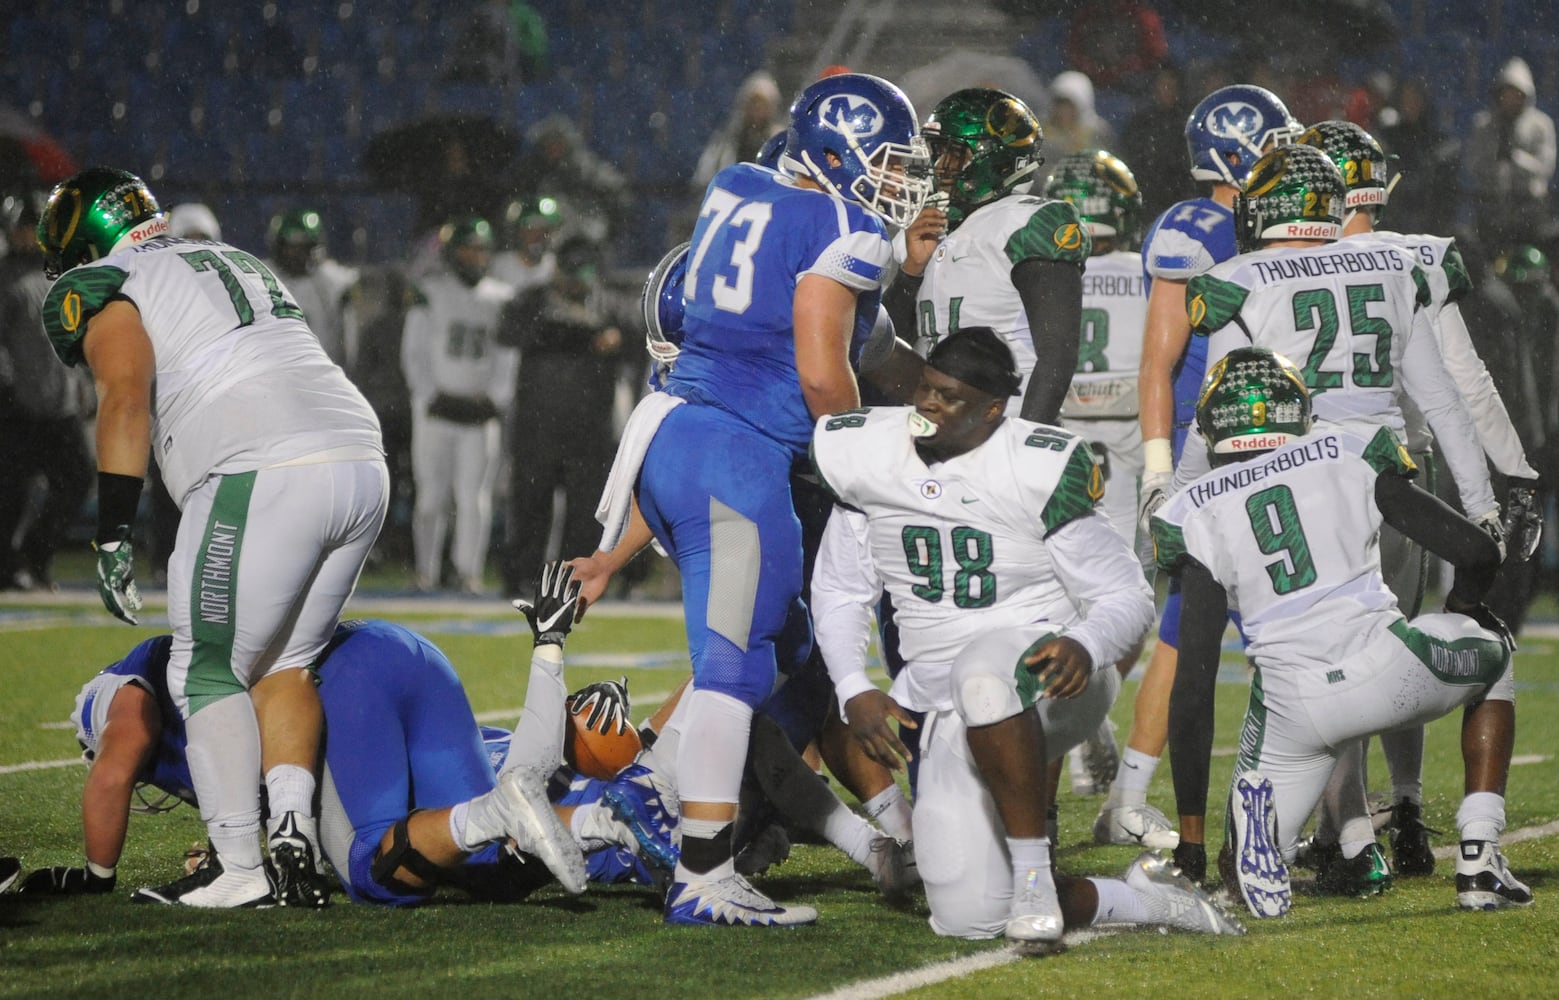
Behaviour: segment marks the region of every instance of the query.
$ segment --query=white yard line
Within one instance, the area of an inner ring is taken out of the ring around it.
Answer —
[[[810,1000],[878,1000],[916,989],[963,977],[974,973],[1024,960],[1022,956],[1006,948],[963,957],[876,979],[860,981],[814,997]],[[1111,935],[1111,931],[1084,930],[1067,934],[1064,939],[1068,947],[1078,946]]]

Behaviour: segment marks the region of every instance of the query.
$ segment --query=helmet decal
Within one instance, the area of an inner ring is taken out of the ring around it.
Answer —
[[[884,125],[884,114],[869,98],[852,94],[841,94],[833,97],[819,107],[819,121],[826,127],[857,141],[874,137],[882,132]]]

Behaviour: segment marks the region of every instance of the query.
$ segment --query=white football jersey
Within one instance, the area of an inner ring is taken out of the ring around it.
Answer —
[[[1219,467],[1184,487],[1152,517],[1152,530],[1159,567],[1176,573],[1188,558],[1202,564],[1226,591],[1231,609],[1239,611],[1249,654],[1262,668],[1326,669],[1363,646],[1374,632],[1403,617],[1382,578],[1378,543],[1382,517],[1373,499],[1375,479],[1382,474],[1411,476],[1417,471],[1397,437],[1384,427],[1367,439],[1342,430],[1317,431],[1270,453]]]
[[[279,281],[257,257],[224,243],[163,238],[127,248],[63,274],[51,288],[45,306],[45,326],[61,359],[71,364],[79,362],[88,320],[116,297],[135,304],[153,347],[156,364],[152,436],[155,455],[170,494],[179,501],[206,476],[251,471],[325,455],[345,460],[382,457],[383,450],[378,419],[365,399],[327,355]]]
[[[916,351],[924,358],[941,339],[960,329],[982,325],[994,329],[1012,349],[1024,384],[1008,406],[1008,414],[1017,415],[1036,361],[1032,335],[1024,305],[1010,277],[1014,267],[1027,260],[1086,261],[1092,242],[1071,203],[1030,196],[1009,195],[977,209],[941,241],[925,270],[917,298]]]
[[[407,313],[403,334],[402,367],[414,405],[423,407],[437,394],[466,397],[487,397],[502,410],[512,401],[518,357],[516,349],[500,345],[496,337],[501,312],[512,296],[512,287],[486,276],[474,286],[467,286],[451,272],[441,269],[418,283],[419,300]]]
[[[1144,593],[1144,628],[1151,619],[1151,595],[1133,554],[1104,519],[1091,516],[1102,494],[1100,475],[1084,441],[1061,429],[1008,417],[987,442],[967,453],[929,467],[918,454],[907,425],[911,407],[858,410],[821,419],[814,439],[813,459],[820,478],[842,503],[865,513],[865,551],[880,588],[892,594],[902,656],[918,668],[910,682],[919,693],[903,703],[919,707],[946,702],[948,664],[969,641],[996,628],[1042,622],[1071,625],[1081,620],[1080,602],[1135,586]],[[1098,534],[1089,536],[1097,559],[1086,565],[1057,566],[1046,539],[1080,519],[1098,523]],[[1115,657],[1140,635],[1139,631],[1108,646]],[[828,587],[821,555],[812,593]]]
[[[1254,344],[1284,355],[1299,368],[1310,390],[1316,419],[1367,427],[1384,426],[1401,435],[1406,426],[1398,394],[1410,396],[1434,427],[1468,513],[1475,517],[1495,507],[1486,468],[1470,412],[1443,362],[1427,311],[1431,304],[1430,283],[1413,255],[1390,243],[1361,236],[1313,247],[1272,247],[1233,258],[1190,280],[1187,287],[1187,307],[1194,334],[1210,336],[1207,358],[1208,370],[1234,348]],[[1194,475],[1207,467],[1199,457],[1189,470]]]
[[[1147,296],[1139,253],[1117,251],[1088,258],[1082,280],[1082,327],[1077,368],[1061,414],[1067,421],[1138,417],[1137,385],[1147,313]]]

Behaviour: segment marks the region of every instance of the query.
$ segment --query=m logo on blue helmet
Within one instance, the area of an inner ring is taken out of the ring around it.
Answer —
[[[1262,131],[1263,119],[1261,112],[1251,104],[1239,101],[1233,101],[1220,105],[1213,109],[1208,118],[1208,130],[1213,134],[1221,137],[1237,139],[1250,137],[1258,134]]]
[[[829,99],[820,107],[820,120],[828,128],[858,140],[872,137],[881,132],[884,124],[884,115],[872,101],[858,95],[840,94]]]

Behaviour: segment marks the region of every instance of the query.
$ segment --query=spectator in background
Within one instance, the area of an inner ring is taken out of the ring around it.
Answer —
[[[1459,144],[1438,127],[1435,107],[1426,84],[1419,79],[1405,79],[1396,88],[1393,103],[1378,112],[1380,128],[1374,132],[1387,153],[1398,158],[1395,167],[1400,172],[1401,182],[1391,191],[1389,223],[1394,230],[1404,233],[1435,232],[1456,221],[1448,217],[1447,208],[1456,199]]]
[[[1168,45],[1161,18],[1153,6],[1130,0],[1104,0],[1079,6],[1069,21],[1066,49],[1067,64],[1087,75],[1098,87],[1140,94],[1151,84],[1153,72],[1168,57]]]
[[[1529,65],[1519,57],[1512,57],[1502,67],[1493,87],[1491,104],[1477,114],[1464,161],[1464,188],[1470,196],[1477,228],[1489,252],[1496,255],[1539,238],[1548,223],[1548,191],[1559,155],[1553,118],[1534,106],[1536,89]]]
[[[544,79],[549,73],[549,49],[545,21],[538,12],[521,0],[480,0],[467,14],[448,55],[448,68],[444,76],[445,81],[504,85]]]
[[[548,282],[517,297],[504,311],[498,342],[519,349],[523,359],[514,392],[513,426],[505,549],[501,567],[508,593],[521,593],[547,553],[552,532],[555,490],[563,491],[561,553],[593,552],[601,534],[594,514],[614,453],[613,401],[625,345],[619,320],[603,286],[598,247],[578,235],[557,250],[555,272]]]
[[[296,208],[278,213],[271,219],[268,236],[270,259],[267,263],[282,281],[330,358],[350,375],[353,371],[359,338],[358,323],[352,295],[360,276],[357,269],[342,265],[328,256],[323,222],[319,212],[309,208]]]
[[[95,465],[83,418],[90,415],[93,396],[83,373],[61,364],[43,330],[41,307],[51,282],[43,274],[43,257],[34,233],[44,202],[43,193],[31,191],[5,197],[0,203],[7,253],[0,261],[0,363],[0,415],[4,415],[0,436],[0,561],[0,589],[53,589],[52,560],[90,491]]]
[[[419,298],[406,317],[400,358],[412,405],[412,458],[416,489],[413,536],[417,588],[425,593],[441,586],[449,503],[455,504],[455,528],[450,557],[463,593],[481,594],[492,523],[492,495],[499,465],[502,417],[513,398],[517,352],[496,342],[499,314],[512,295],[510,287],[488,276],[494,240],[490,223],[474,216],[449,222],[440,231],[443,267],[419,281]]]
[[[1095,112],[1093,83],[1085,73],[1069,70],[1058,74],[1050,84],[1049,93],[1051,104],[1049,117],[1042,125],[1046,161],[1052,165],[1068,154],[1092,149],[1115,148],[1114,129]],[[1034,190],[1043,189],[1043,182],[1036,181]]]
[[[1176,64],[1165,62],[1153,72],[1146,104],[1132,115],[1121,134],[1121,158],[1134,166],[1143,199],[1142,218],[1154,219],[1171,205],[1196,196],[1196,185],[1184,167],[1185,145],[1184,128],[1191,107],[1185,99],[1184,80],[1181,69]]]
[[[543,119],[527,133],[528,146],[513,174],[521,188],[520,195],[532,201],[544,195],[562,198],[578,215],[574,223],[580,233],[599,245],[605,245],[633,209],[633,201],[626,178],[613,166],[587,148],[577,125],[565,115],[556,114]]]
[[[696,197],[701,200],[705,189],[718,171],[736,162],[755,161],[765,142],[787,126],[786,107],[777,82],[769,72],[761,70],[748,75],[738,88],[728,120],[709,140],[701,153],[692,183]]]

